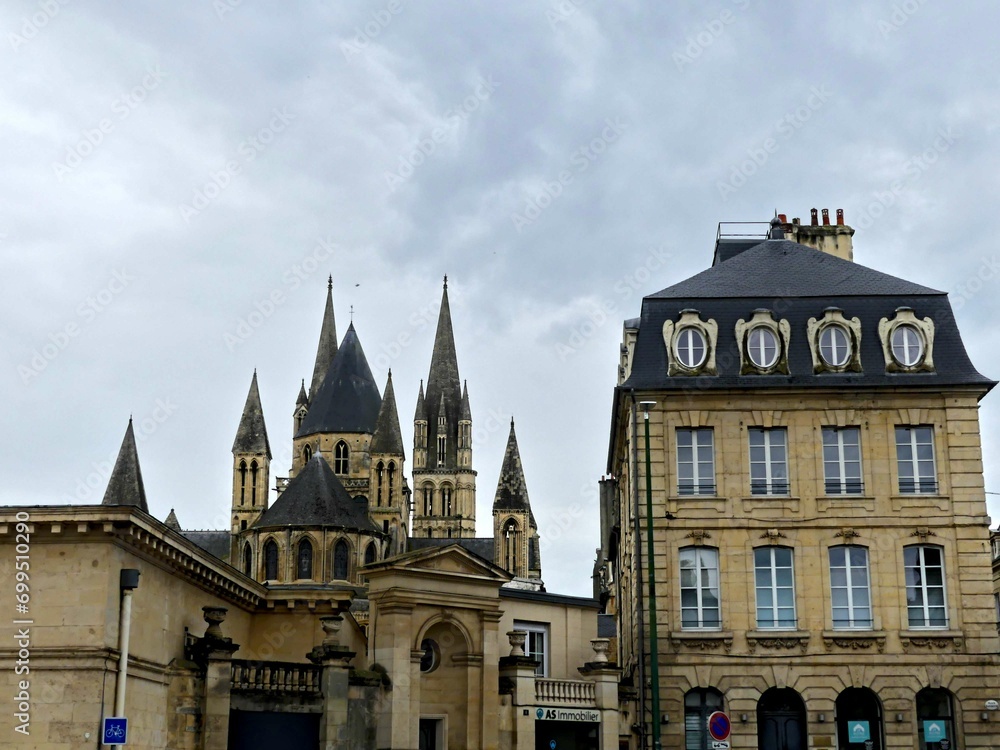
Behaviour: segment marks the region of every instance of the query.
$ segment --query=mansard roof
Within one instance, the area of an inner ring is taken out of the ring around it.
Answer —
[[[328,291],[323,318],[309,394],[310,399],[315,397],[322,383],[338,350],[336,327],[332,296],[332,275],[328,281]]]
[[[324,458],[318,452],[288,484],[274,504],[269,507],[253,525],[255,529],[278,526],[331,526],[374,533],[380,531],[369,518],[367,501],[352,498]]]
[[[370,448],[370,454],[388,454],[404,456],[405,452],[398,416],[392,380],[392,374],[390,369]]]
[[[271,455],[259,392],[256,373],[255,369],[232,450],[233,453],[263,453],[270,459]]]
[[[373,433],[381,406],[381,397],[352,322],[318,391],[311,399],[311,404],[296,437],[320,433]]]
[[[138,458],[132,421],[130,417],[127,429],[108,483],[102,505],[120,505],[135,506],[148,513],[148,506]]]

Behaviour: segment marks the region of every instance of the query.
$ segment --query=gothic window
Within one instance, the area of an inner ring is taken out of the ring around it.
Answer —
[[[303,449],[303,459],[304,463],[308,463],[311,460],[312,454],[311,446],[307,445]]]
[[[278,580],[278,549],[277,545],[273,540],[269,540],[264,547],[265,569],[265,580]]]
[[[514,573],[517,565],[517,550],[519,534],[517,522],[511,519],[505,523],[503,533],[503,559],[504,563],[503,567],[509,572]]]
[[[349,450],[347,445],[343,440],[336,444],[334,462],[334,473],[340,475],[345,475],[349,473]]]
[[[429,485],[425,485],[423,489],[424,509],[424,515],[429,516],[433,515],[433,488]]]
[[[452,489],[446,486],[441,489],[442,496],[443,515],[451,516],[453,511],[452,504]]]
[[[388,465],[388,487],[387,504],[392,506],[394,495],[394,487],[396,467],[394,462],[390,461]]]
[[[245,502],[246,476],[247,472],[247,466],[246,462],[241,460],[239,467],[240,479],[240,503],[242,506]]]
[[[344,540],[340,540],[335,544],[333,559],[333,580],[347,580],[349,572],[349,549],[348,545]]]
[[[442,466],[445,464],[446,444],[446,436],[442,435],[438,435],[437,452],[437,460],[438,466]]]
[[[243,571],[245,575],[252,577],[253,573],[252,560],[252,550],[250,544],[248,543],[244,546],[243,565],[244,569]]]
[[[297,573],[296,577],[299,579],[311,579],[313,566],[313,549],[312,544],[305,539],[300,542],[298,549],[297,564]]]
[[[385,467],[383,463],[379,462],[376,467],[377,496],[376,494],[377,501],[376,503],[380,508],[383,504],[383,479]]]
[[[259,469],[256,460],[252,461],[250,466],[251,480],[251,506],[256,506],[257,502],[257,493],[258,473]]]
[[[365,552],[364,563],[366,565],[374,563],[377,559],[377,551],[376,544],[372,542],[368,544]]]

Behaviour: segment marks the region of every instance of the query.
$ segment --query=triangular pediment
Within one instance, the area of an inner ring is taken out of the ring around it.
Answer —
[[[446,546],[415,550],[366,567],[365,572],[369,574],[378,571],[417,572],[440,573],[486,579],[504,583],[512,579],[507,572],[490,562],[481,558],[457,544],[452,544]]]

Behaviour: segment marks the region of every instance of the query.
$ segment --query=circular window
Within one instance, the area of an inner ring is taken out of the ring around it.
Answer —
[[[891,336],[891,348],[894,359],[900,364],[906,367],[914,366],[920,361],[924,353],[924,344],[922,335],[914,326],[907,324],[901,324],[894,329]]]
[[[696,369],[704,363],[707,353],[706,339],[699,329],[691,327],[681,329],[675,344],[675,357],[683,367],[690,369]]]
[[[840,367],[847,364],[851,354],[850,341],[848,333],[841,325],[828,325],[820,331],[819,344],[820,356],[826,364],[835,367]]]
[[[420,662],[420,671],[423,673],[433,672],[440,665],[440,650],[437,643],[431,639],[423,639],[421,643],[421,647],[423,651]]]
[[[768,328],[759,326],[752,329],[749,334],[747,347],[750,359],[755,366],[761,369],[771,368],[776,362],[778,357],[778,341],[776,335]]]

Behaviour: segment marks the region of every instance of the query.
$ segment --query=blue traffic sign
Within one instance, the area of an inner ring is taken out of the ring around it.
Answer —
[[[125,745],[127,741],[128,726],[126,717],[104,717],[102,739],[104,745]]]

